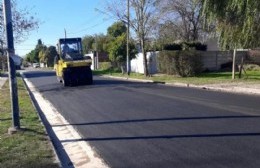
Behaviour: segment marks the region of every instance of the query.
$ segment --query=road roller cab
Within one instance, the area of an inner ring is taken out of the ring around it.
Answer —
[[[65,38],[63,39],[59,39],[57,46],[58,54],[55,58],[54,63],[55,61],[54,70],[55,68],[57,78],[59,82],[63,83],[64,86],[70,86],[81,85],[92,84],[93,82],[93,78],[91,68],[92,59],[88,57],[84,57],[83,53],[82,48],[81,38]]]

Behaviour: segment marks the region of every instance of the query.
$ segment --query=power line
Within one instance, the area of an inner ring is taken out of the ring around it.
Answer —
[[[96,24],[82,29],[76,32],[71,32],[67,34],[75,34],[84,32],[90,29],[92,29],[103,24],[112,19],[114,18],[107,18],[109,19],[104,19],[103,21]]]

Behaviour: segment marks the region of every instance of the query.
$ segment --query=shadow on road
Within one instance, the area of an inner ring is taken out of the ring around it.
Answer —
[[[68,142],[89,141],[111,141],[132,140],[147,140],[166,139],[170,139],[191,138],[208,138],[229,137],[245,137],[260,136],[260,132],[245,132],[239,133],[233,132],[235,133],[221,133],[203,134],[171,135],[167,135],[145,136],[137,136],[115,137],[102,137],[94,138],[96,137],[91,138],[73,139],[69,139],[61,141],[61,143]],[[124,120],[106,121],[100,122],[78,123],[71,124],[57,125],[52,125],[52,127],[61,127],[70,125],[75,126],[83,126],[96,125],[117,124],[136,123],[151,122],[166,121],[170,121],[191,120],[213,120],[234,119],[245,119],[260,118],[258,115],[254,116],[250,115],[246,115],[242,116],[238,115],[239,116],[223,116],[195,117],[187,117],[165,118],[158,118],[144,119]]]
[[[56,78],[55,81],[55,83],[42,85],[38,86],[37,87],[40,92],[58,92],[63,91],[68,92],[72,92],[76,90],[86,90],[100,88],[111,88],[121,86],[125,86],[133,88],[147,88],[154,87],[153,84],[149,83],[135,82],[124,81],[118,80],[111,80],[105,79],[107,80],[99,79],[94,79],[94,81],[93,85],[80,85],[68,87],[63,87],[61,83],[57,82]]]
[[[53,71],[32,71],[28,72],[24,72],[24,74],[26,77],[27,78],[39,78],[43,77],[56,76],[55,72]]]
[[[200,117],[180,117],[164,118],[160,118],[142,119],[124,120],[107,121],[99,122],[78,123],[71,124],[57,125],[52,125],[52,127],[56,127],[69,126],[69,125],[74,126],[81,126],[94,125],[98,125],[115,124],[133,123],[153,122],[164,121],[172,121],[189,120],[208,120],[225,119],[239,119],[256,118],[260,118],[260,116],[254,116],[246,115],[244,116],[218,116]]]
[[[121,140],[119,141],[126,140],[144,140],[163,139],[171,139],[190,138],[209,138],[228,137],[245,137],[260,136],[260,133],[226,133],[228,134],[222,133],[224,134],[199,134],[181,135],[168,135],[150,136],[142,136],[124,137],[114,137],[96,138],[88,138],[76,139],[72,139],[62,140],[61,143],[73,142],[86,141],[114,141]]]

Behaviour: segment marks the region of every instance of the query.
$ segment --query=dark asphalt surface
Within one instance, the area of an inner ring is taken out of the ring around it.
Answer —
[[[148,167],[179,168],[192,167],[207,168],[211,167],[218,168],[260,168],[260,102],[259,97],[253,96],[214,92],[198,89],[175,87],[147,83],[129,82],[98,77],[94,77],[94,85],[90,86],[82,86],[65,88],[57,82],[54,72],[38,72],[25,73],[26,76],[37,88],[59,111],[82,135],[83,139],[72,139],[66,141],[88,141],[109,166],[116,168],[144,168]],[[62,127],[65,125],[57,125],[57,127]]]

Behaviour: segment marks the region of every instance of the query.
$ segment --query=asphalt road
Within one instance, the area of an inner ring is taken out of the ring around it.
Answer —
[[[57,82],[54,72],[44,72],[38,71],[25,73],[26,76],[37,88],[59,111],[82,135],[83,139],[72,139],[66,141],[88,141],[109,166],[117,168],[144,168],[148,167],[179,168],[192,167],[207,168],[211,167],[218,168],[226,167],[247,168],[260,168],[260,104],[259,97],[253,96],[214,92],[205,90],[188,88],[172,87],[156,84],[121,81],[100,77],[94,77],[94,85],[90,86],[69,87],[65,88]],[[65,125],[59,125],[56,127],[62,127]]]

